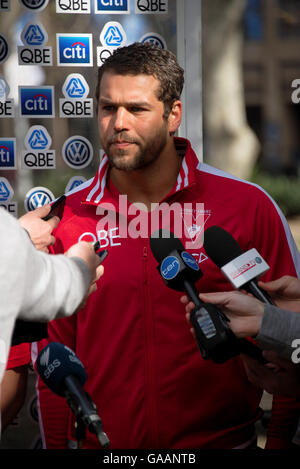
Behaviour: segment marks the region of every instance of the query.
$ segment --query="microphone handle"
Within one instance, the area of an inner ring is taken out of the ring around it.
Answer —
[[[96,434],[97,437],[102,447],[107,448],[110,446],[110,442],[105,432],[103,431],[102,422],[97,412],[96,407],[88,393],[85,392],[76,376],[67,376],[64,381],[65,387],[66,387],[65,394],[68,403],[77,418],[81,420],[87,427],[90,432]]]
[[[195,286],[187,280],[184,280],[183,282],[185,290],[190,299],[195,305],[196,308],[198,308],[204,304],[200,299],[199,297],[199,293]]]
[[[263,290],[258,287],[256,280],[253,280],[246,283],[246,284],[241,287],[241,289],[244,289],[251,294],[264,303],[273,305],[274,304],[268,294]]]

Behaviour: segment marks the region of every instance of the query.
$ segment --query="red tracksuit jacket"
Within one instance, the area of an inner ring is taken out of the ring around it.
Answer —
[[[180,302],[181,293],[170,289],[165,285],[157,270],[157,263],[152,254],[147,237],[124,237],[124,226],[136,232],[150,215],[144,213],[144,220],[138,224],[133,207],[125,204],[119,213],[118,192],[109,181],[109,165],[105,155],[94,179],[79,187],[76,192],[68,195],[63,217],[55,232],[56,239],[55,252],[63,252],[79,240],[94,241],[99,238],[102,247],[110,251],[104,263],[105,272],[99,283],[97,291],[91,295],[83,310],[70,318],[53,321],[49,326],[49,339],[63,343],[74,349],[86,368],[88,378],[85,388],[95,402],[112,448],[231,448],[243,445],[254,437],[254,424],[260,415],[259,405],[262,392],[248,382],[240,357],[234,358],[223,364],[216,364],[209,360],[203,360],[185,318],[185,308]],[[174,188],[162,202],[180,204],[182,212],[173,217],[170,228],[181,217],[186,230],[181,240],[186,243],[212,225],[219,225],[231,233],[244,251],[255,247],[270,266],[264,280],[279,278],[284,274],[297,275],[296,270],[300,268],[299,256],[286,222],[276,205],[261,188],[199,162],[187,140],[175,138],[177,148],[184,153],[181,170]],[[39,394],[42,433],[47,449],[68,447],[68,440],[74,440],[74,419],[64,399],[54,395],[39,382]],[[299,415],[299,405],[292,399],[277,397],[274,401],[269,447],[286,447],[293,434]],[[233,289],[219,270],[206,255],[203,247],[191,244],[188,249],[198,262],[203,274],[196,286],[202,292]],[[87,432],[85,448],[100,448],[95,437]],[[103,219],[110,214],[109,224],[103,225]],[[100,209],[96,207],[109,208],[106,212]],[[39,351],[44,346],[44,342],[39,344]]]

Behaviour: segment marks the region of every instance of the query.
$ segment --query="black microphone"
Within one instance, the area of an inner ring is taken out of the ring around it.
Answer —
[[[203,302],[199,297],[198,291],[194,284],[203,275],[196,261],[192,255],[185,251],[181,241],[172,233],[167,230],[161,229],[152,234],[150,238],[150,246],[153,254],[158,263],[158,271],[168,287],[180,291],[185,291],[195,306],[190,315],[190,320],[194,328],[197,343],[201,354],[204,359],[211,359],[216,363],[223,363],[234,356],[244,353],[254,358],[262,363],[267,363],[262,355],[262,351],[252,343],[245,339],[237,339],[228,324],[229,320],[223,312],[218,310],[215,305]]]
[[[196,340],[201,354],[204,359],[211,359],[216,363],[222,363],[240,353],[237,339],[229,327],[227,317],[213,305],[204,302],[200,300],[199,295],[194,283],[203,275],[196,261],[192,255],[185,251],[181,241],[172,233],[166,230],[159,230],[151,235],[150,242],[150,246],[153,254],[159,264],[157,268],[159,273],[168,287],[180,291],[185,291],[195,305],[195,309],[191,312],[190,319],[195,331]]]
[[[221,270],[226,277],[236,289],[243,288],[261,301],[268,304],[273,304],[268,294],[257,286],[257,278],[269,269],[268,265],[254,247],[244,253],[240,246],[230,233],[218,226],[212,226],[204,231],[204,247],[206,252],[210,258]]]
[[[97,412],[96,406],[87,392],[84,391],[83,387],[86,381],[87,377],[85,370],[81,362],[74,352],[68,347],[62,344],[55,342],[51,342],[39,354],[37,360],[37,370],[40,376],[49,389],[56,394],[66,398],[69,405],[79,422],[84,424],[90,432],[96,435],[101,445],[105,448],[109,447],[110,442],[102,427],[102,422]]]

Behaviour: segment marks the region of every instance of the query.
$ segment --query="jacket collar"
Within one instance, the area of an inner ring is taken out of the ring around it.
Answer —
[[[85,204],[97,205],[105,203],[109,203],[115,205],[117,204],[115,189],[108,187],[108,183],[110,164],[107,156],[105,153],[101,161],[97,172],[91,184],[88,188],[81,202]],[[174,187],[164,200],[177,193],[189,187],[195,183],[195,174],[199,161],[191,147],[189,140],[183,138],[173,137],[178,154],[182,156],[182,164]]]

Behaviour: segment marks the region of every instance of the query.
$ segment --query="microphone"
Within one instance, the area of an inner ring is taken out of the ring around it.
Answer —
[[[218,226],[211,226],[204,232],[204,247],[206,252],[213,262],[219,267],[226,278],[228,279],[235,289],[243,288],[261,301],[268,304],[273,304],[268,294],[257,286],[257,278],[267,271],[269,266],[255,248],[243,252],[240,246],[230,233]]]
[[[151,235],[150,240],[150,247],[155,258],[159,264],[157,268],[159,273],[168,287],[178,291],[185,291],[196,306],[191,313],[190,319],[195,331],[196,340],[201,354],[204,359],[211,359],[216,363],[222,363],[240,353],[238,340],[228,326],[228,320],[224,314],[217,309],[214,305],[206,303],[200,300],[197,289],[193,284],[203,275],[196,261],[192,255],[185,251],[181,241],[172,233],[166,230],[158,230]]]
[[[245,353],[262,363],[267,363],[262,355],[262,351],[252,343],[245,339],[237,339],[228,324],[229,320],[223,312],[218,310],[214,305],[208,303],[204,303],[199,297],[198,291],[194,284],[203,274],[200,269],[198,264],[192,255],[185,251],[182,243],[174,234],[165,229],[161,229],[151,234],[150,240],[150,247],[155,258],[159,264],[157,268],[159,273],[169,288],[180,291],[185,291],[195,306],[190,315],[190,320],[194,328],[197,343],[201,354],[204,359],[211,359],[216,363],[223,363],[229,359],[241,353]]]
[[[90,432],[96,435],[101,445],[105,448],[109,447],[110,442],[102,427],[102,421],[98,415],[96,406],[87,392],[84,391],[83,387],[86,381],[87,376],[83,365],[75,353],[68,347],[60,343],[55,342],[51,342],[39,354],[37,360],[37,371],[44,382],[51,391],[58,395],[66,398],[69,405],[78,420],[77,424],[84,424]]]

